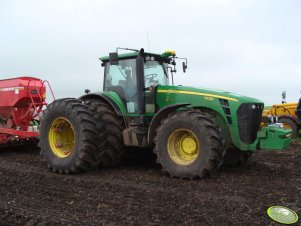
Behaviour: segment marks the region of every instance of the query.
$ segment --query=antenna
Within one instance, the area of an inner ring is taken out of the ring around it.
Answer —
[[[150,53],[150,45],[148,31],[147,34],[147,38],[148,46],[148,50]]]
[[[282,104],[286,103],[286,91],[283,91],[282,94]]]

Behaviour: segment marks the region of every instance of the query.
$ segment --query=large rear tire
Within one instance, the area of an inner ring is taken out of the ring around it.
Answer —
[[[113,166],[119,163],[123,158],[126,151],[124,145],[122,132],[125,127],[123,121],[123,119],[118,116],[115,112],[110,105],[103,101],[98,99],[91,99],[85,101],[85,105],[86,104],[90,106],[90,110],[94,112],[94,117],[97,121],[99,119],[103,120],[107,134],[107,142],[105,146],[105,151],[103,156],[98,156],[97,160],[100,166],[105,167]]]
[[[283,117],[278,120],[279,123],[283,123],[283,127],[286,128],[291,129],[292,131],[291,137],[294,138],[299,136],[299,131],[300,129],[296,122],[292,119],[287,117]]]
[[[96,121],[93,117],[93,113],[80,100],[69,98],[57,100],[50,104],[44,112],[41,118],[39,141],[39,145],[41,149],[41,154],[46,161],[49,168],[56,172],[68,174],[71,173],[77,173],[89,170],[95,166],[96,156],[103,155],[107,137],[104,127],[104,123],[100,119]]]
[[[224,144],[220,127],[216,125],[209,115],[197,110],[186,110],[173,113],[166,118],[162,120],[161,124],[157,130],[156,138],[154,139],[155,147],[154,151],[157,156],[157,162],[161,164],[163,171],[168,173],[171,177],[186,178],[192,179],[195,178],[200,178],[209,176],[213,171],[217,169],[222,159]]]

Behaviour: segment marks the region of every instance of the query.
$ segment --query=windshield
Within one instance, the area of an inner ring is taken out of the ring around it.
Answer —
[[[146,61],[146,63],[144,65],[144,70],[145,86],[146,88],[151,86],[155,86],[159,84],[162,85],[168,85],[168,80],[167,73],[165,70],[163,65],[162,65],[157,61]]]

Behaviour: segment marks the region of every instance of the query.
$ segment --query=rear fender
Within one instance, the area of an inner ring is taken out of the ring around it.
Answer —
[[[123,115],[121,111],[117,104],[110,98],[106,96],[101,93],[90,93],[85,95],[84,95],[78,98],[79,99],[83,101],[92,99],[96,99],[104,101],[106,103],[112,107],[117,115],[119,116],[124,116]],[[123,119],[126,126],[126,123],[123,117]]]

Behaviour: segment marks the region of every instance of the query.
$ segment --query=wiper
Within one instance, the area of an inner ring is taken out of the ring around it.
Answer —
[[[122,71],[118,65],[118,68],[124,78],[126,79],[126,77],[124,73]]]
[[[168,77],[167,70],[163,65],[163,69],[164,73],[168,79]]]

